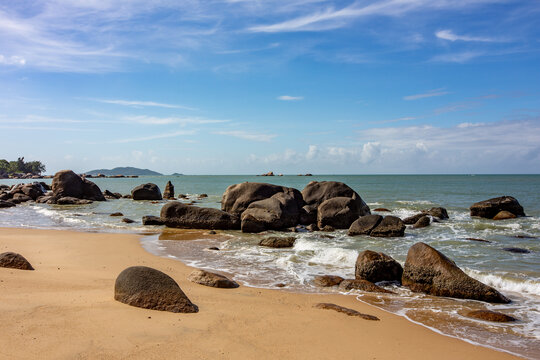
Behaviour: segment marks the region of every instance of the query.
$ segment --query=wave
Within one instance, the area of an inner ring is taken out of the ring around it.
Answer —
[[[463,269],[470,276],[478,280],[499,290],[504,291],[514,292],[522,294],[528,294],[538,296],[540,296],[540,282],[528,279],[521,280],[508,278],[495,274],[488,274],[472,269]]]

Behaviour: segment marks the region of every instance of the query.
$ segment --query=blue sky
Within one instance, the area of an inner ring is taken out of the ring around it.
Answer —
[[[66,168],[81,171],[119,166],[143,167],[166,173],[206,174],[295,173],[385,174],[402,173],[540,173],[540,3],[536,1],[476,0],[388,0],[378,1],[272,0],[158,1],[90,0],[20,1],[0,0],[0,130],[3,134],[0,158],[42,160],[50,173]]]

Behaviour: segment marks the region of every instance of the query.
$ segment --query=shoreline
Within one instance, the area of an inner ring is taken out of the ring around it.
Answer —
[[[30,261],[36,271],[23,271],[0,268],[0,320],[4,325],[4,335],[0,341],[0,357],[17,358],[135,358],[158,358],[177,357],[198,359],[275,358],[279,356],[290,359],[359,358],[391,359],[409,357],[428,359],[436,356],[442,359],[460,358],[499,359],[519,358],[509,354],[437,333],[422,325],[418,325],[402,317],[359,301],[355,297],[338,294],[306,294],[244,286],[237,289],[214,289],[189,282],[186,277],[194,269],[179,261],[156,256],[146,251],[140,241],[143,235],[12,228],[0,228],[0,252],[11,251],[20,253]],[[173,278],[192,301],[199,306],[200,312],[196,314],[177,314],[136,308],[114,301],[115,277],[125,268],[134,265],[150,266],[166,273]],[[321,302],[333,303],[378,317],[381,321],[367,321],[332,311],[316,309],[314,305]]]

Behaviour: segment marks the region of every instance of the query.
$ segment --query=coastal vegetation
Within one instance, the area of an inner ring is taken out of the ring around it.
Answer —
[[[24,157],[20,157],[15,161],[8,161],[4,159],[0,159],[0,176],[6,176],[18,174],[26,174],[39,175],[46,170],[45,165],[39,161],[35,161],[25,162]]]

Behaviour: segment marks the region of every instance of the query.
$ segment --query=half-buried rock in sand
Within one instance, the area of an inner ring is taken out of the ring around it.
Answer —
[[[143,266],[134,266],[126,269],[120,273],[116,280],[115,287],[115,300],[132,306],[155,310],[166,311],[177,313],[194,313],[198,312],[198,307],[191,302],[178,285],[171,277],[162,272],[155,269]]]
[[[402,284],[408,287],[413,291],[438,296],[442,296],[465,299],[470,299],[495,303],[509,303],[510,300],[493,288],[478,281],[468,276],[451,260],[435,249],[424,243],[420,242],[415,244],[409,249],[404,267],[402,279]]]
[[[222,275],[210,272],[203,270],[195,270],[188,276],[188,280],[203,285],[211,287],[222,288],[238,288],[239,286],[235,281],[231,280],[226,277]]]
[[[12,252],[6,252],[1,254],[0,255],[0,267],[17,269],[24,270],[35,270],[32,266],[22,255]]]

